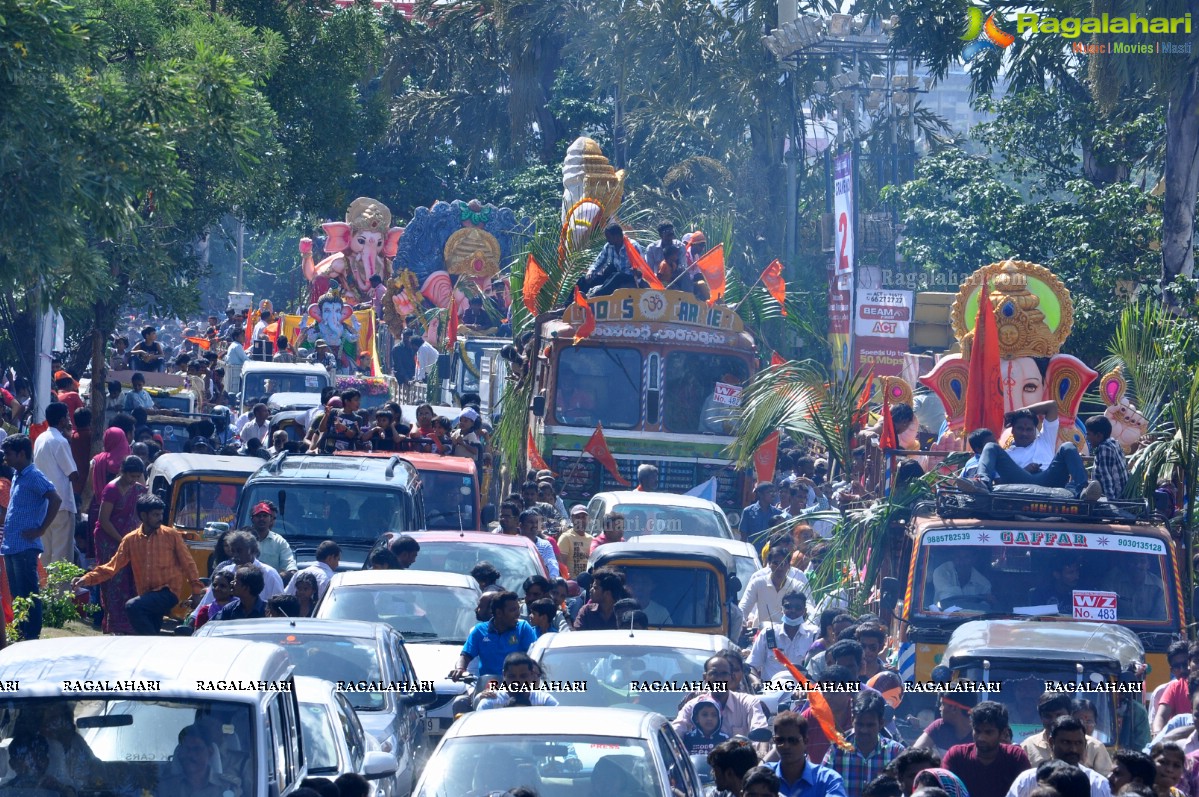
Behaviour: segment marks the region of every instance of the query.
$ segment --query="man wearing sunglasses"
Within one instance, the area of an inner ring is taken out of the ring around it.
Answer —
[[[808,720],[792,711],[783,711],[775,717],[773,727],[773,741],[780,760],[766,765],[777,773],[781,781],[781,795],[788,797],[847,797],[842,777],[832,769],[814,764],[807,757],[807,743]]]
[[[763,627],[768,623],[780,623],[783,619],[782,597],[787,594],[799,592],[807,596],[810,592],[807,576],[800,570],[791,566],[791,560],[794,549],[793,542],[786,533],[779,533],[771,539],[768,547],[766,565],[751,576],[739,601],[738,606],[749,627]]]

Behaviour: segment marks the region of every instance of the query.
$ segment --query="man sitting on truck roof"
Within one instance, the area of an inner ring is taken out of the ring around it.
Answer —
[[[957,484],[960,489],[970,492],[988,492],[993,484],[1030,484],[1045,487],[1070,487],[1078,499],[1091,502],[1097,501],[1103,492],[1099,484],[1089,480],[1077,448],[1071,442],[1057,446],[1058,412],[1056,402],[1049,400],[1017,410],[1004,419],[1011,425],[1013,445],[1006,451],[996,442],[987,443],[980,454],[978,474],[972,479],[958,479]],[[1038,433],[1037,422],[1042,415],[1044,420]]]
[[[623,228],[616,221],[605,226],[604,233],[606,243],[583,278],[578,282],[578,288],[590,297],[608,295],[619,289],[639,287],[642,283],[633,268],[627,250]],[[629,242],[644,258],[644,251],[638,243],[630,240]]]

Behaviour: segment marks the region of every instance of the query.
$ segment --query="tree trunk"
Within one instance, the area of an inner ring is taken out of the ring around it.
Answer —
[[[1162,226],[1162,283],[1163,287],[1179,276],[1192,277],[1194,269],[1194,222],[1196,198],[1199,191],[1199,72],[1192,71],[1189,75],[1180,80],[1169,96],[1166,120],[1165,187]]]

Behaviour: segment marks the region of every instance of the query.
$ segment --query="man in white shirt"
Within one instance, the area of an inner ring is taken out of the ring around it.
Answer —
[[[439,356],[437,350],[425,340],[422,338],[413,338],[412,344],[415,349],[415,354],[417,370],[416,375],[418,379],[423,379],[427,376],[429,371],[437,362]]]
[[[38,436],[33,446],[33,464],[50,480],[63,502],[42,539],[43,549],[41,560],[45,565],[58,561],[73,562],[75,515],[76,511],[74,481],[78,481],[77,469],[66,435],[70,429],[69,407],[62,402],[52,402],[46,407],[45,418],[50,428]]]
[[[737,605],[749,627],[761,626],[768,622],[780,622],[783,615],[782,596],[792,592],[800,592],[806,595],[810,592],[807,576],[800,570],[791,566],[791,559],[794,549],[790,538],[783,533],[770,540],[767,566],[753,573]]]
[[[1110,785],[1107,779],[1094,770],[1080,764],[1086,746],[1084,729],[1080,721],[1068,715],[1057,719],[1050,733],[1050,740],[1053,752],[1053,758],[1078,767],[1087,777],[1091,786],[1091,797],[1111,797]],[[1038,785],[1036,778],[1037,767],[1022,772],[1011,785],[1006,797],[1027,797]]]
[[[269,409],[266,404],[260,403],[254,406],[250,417],[246,418],[238,430],[238,434],[244,447],[251,439],[259,439],[265,447],[269,444],[270,427],[269,418]]]
[[[219,563],[213,572],[229,564],[238,567],[250,565],[256,566],[263,574],[264,588],[259,598],[265,602],[275,595],[284,593],[283,581],[277,570],[259,559],[260,550],[258,541],[252,532],[244,531],[235,531],[226,538],[226,546],[231,558],[225,562]],[[209,587],[196,610],[214,601],[211,587]]]
[[[224,359],[226,372],[225,387],[227,392],[231,394],[239,394],[241,390],[241,373],[248,356],[240,340],[242,334],[241,330],[232,330],[228,336],[229,343]]]
[[[995,442],[987,443],[979,457],[979,467],[974,480],[958,480],[958,486],[970,491],[977,491],[981,487],[989,490],[992,483],[1009,484],[1030,484],[1044,487],[1069,488],[1082,500],[1095,502],[1103,494],[1099,483],[1090,481],[1077,449],[1072,442],[1057,446],[1059,422],[1056,402],[1049,400],[1015,411],[1008,416],[1012,432],[1012,447],[1006,451]],[[1039,416],[1045,416],[1038,434],[1037,421]]]
[[[815,640],[818,630],[806,624],[807,598],[803,592],[793,592],[785,595],[782,599],[783,614],[781,623],[769,623],[755,639],[746,662],[765,680],[769,680],[785,669],[775,656],[771,648],[776,647],[793,663],[801,663]]]
[[[340,559],[342,552],[338,544],[331,540],[324,540],[317,546],[314,563],[296,573],[296,576],[291,579],[284,591],[287,594],[295,595],[296,577],[303,573],[310,573],[316,578],[318,585],[317,600],[325,596],[330,580],[340,565]]]
[[[989,603],[994,601],[991,584],[975,567],[977,548],[963,546],[952,549],[951,559],[933,570],[934,595],[933,602],[938,603],[962,597],[984,599]]]

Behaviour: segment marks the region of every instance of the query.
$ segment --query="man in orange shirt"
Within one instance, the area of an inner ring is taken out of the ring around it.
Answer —
[[[136,508],[142,524],[122,539],[113,558],[72,582],[73,587],[88,587],[107,581],[128,564],[132,568],[137,596],[126,603],[126,611],[137,635],[156,635],[161,632],[163,617],[187,597],[181,585],[185,580],[190,586],[193,600],[203,594],[205,588],[199,577],[195,563],[181,533],[173,528],[161,525],[166,504],[157,496],[150,494],[140,497]]]

